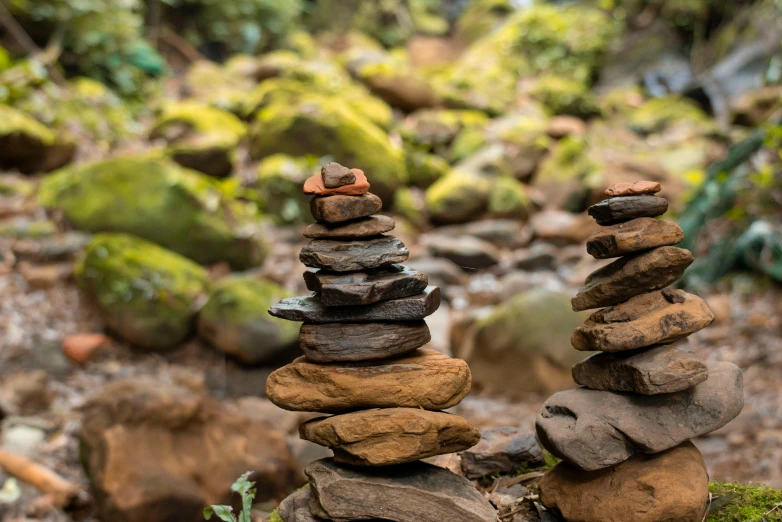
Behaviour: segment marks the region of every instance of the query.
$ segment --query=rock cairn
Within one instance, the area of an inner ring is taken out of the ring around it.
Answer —
[[[313,462],[304,470],[310,484],[281,503],[279,513],[284,522],[379,519],[402,522],[495,521],[497,513],[468,480],[440,467],[418,461],[425,458],[469,449],[481,439],[478,430],[463,418],[439,411],[457,405],[470,390],[471,376],[467,363],[422,347],[432,338],[424,319],[440,306],[440,289],[429,285],[427,276],[400,264],[408,258],[408,249],[398,238],[384,234],[394,229],[394,220],[378,214],[383,204],[370,190],[364,172],[331,163],[304,183],[305,194],[312,194],[311,211],[318,223],[308,226],[304,235],[312,240],[301,250],[300,259],[310,269],[303,275],[307,286],[315,295],[286,299],[269,309],[273,316],[302,323],[299,340],[304,356],[270,374],[266,387],[268,397],[281,409],[335,414],[311,419],[300,426],[300,437],[332,449],[334,457]]]
[[[694,354],[671,344],[711,324],[714,316],[702,298],[670,287],[694,259],[689,251],[672,246],[684,239],[682,229],[673,222],[655,219],[667,211],[668,202],[655,194],[661,189],[659,183],[642,181],[613,185],[604,192],[611,197],[591,207],[588,212],[605,229],[588,238],[587,251],[597,259],[619,258],[590,275],[572,302],[574,311],[601,308],[573,333],[572,344],[577,350],[600,352],[573,366],[573,380],[584,387],[556,393],[546,401],[535,425],[542,446],[565,461],[551,469],[540,482],[540,498],[545,506],[560,513],[567,521],[594,522],[610,520],[701,522],[708,497],[708,477],[702,455],[689,440],[721,428],[738,415],[743,406],[742,374],[735,365],[725,362],[708,365]]]

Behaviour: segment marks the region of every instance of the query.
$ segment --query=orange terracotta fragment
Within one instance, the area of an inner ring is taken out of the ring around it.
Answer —
[[[321,174],[314,175],[307,179],[304,184],[304,193],[315,195],[361,195],[368,192],[370,185],[363,171],[359,169],[350,169],[356,175],[356,180],[353,184],[340,186],[335,188],[325,188]]]
[[[610,197],[652,194],[659,192],[661,190],[661,186],[659,182],[645,181],[638,181],[636,182],[623,182],[614,184],[610,186],[605,190],[604,194]]]

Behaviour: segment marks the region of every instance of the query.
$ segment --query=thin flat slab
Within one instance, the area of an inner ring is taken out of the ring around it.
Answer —
[[[387,408],[363,411],[313,419],[302,424],[299,430],[301,438],[332,449],[334,453],[334,461],[359,466],[384,466],[407,463],[438,455],[463,451],[478,443],[481,438],[480,432],[466,419],[447,413],[408,408]]]
[[[705,381],[686,391],[659,395],[639,395],[577,388],[556,393],[546,401],[536,421],[536,430],[541,444],[553,454],[581,469],[588,471],[597,470],[623,462],[637,452],[653,454],[669,449],[683,442],[719,429],[737,416],[743,407],[743,389],[741,369],[730,363],[722,362],[708,366],[709,376]]]
[[[576,329],[570,339],[574,348],[585,351],[621,352],[659,344],[668,344],[700,330],[712,323],[714,316],[706,303],[698,296],[677,289],[668,288],[661,290],[635,296],[623,303],[600,310],[591,315],[584,324]]]
[[[587,241],[587,253],[598,259],[605,259],[623,256],[644,251],[663,246],[669,246],[677,244],[683,240],[684,236],[682,229],[675,222],[643,217],[608,227],[592,235]]]
[[[572,370],[574,381],[579,384],[591,389],[621,392],[630,392],[645,395],[653,395],[683,391],[691,388],[707,379],[708,371],[706,364],[694,354],[669,346],[658,346],[647,349],[615,354],[607,353],[596,354],[575,365]]]
[[[308,238],[317,239],[356,239],[376,236],[395,229],[395,222],[393,218],[381,215],[374,215],[365,218],[361,218],[356,220],[335,225],[330,225],[319,223],[312,224],[307,227],[303,235]]]
[[[607,199],[589,207],[588,214],[593,217],[599,225],[612,225],[640,217],[655,217],[664,214],[668,208],[668,201],[664,198],[651,195],[643,195],[641,196],[626,196]]]
[[[655,194],[661,190],[661,185],[659,182],[645,181],[637,181],[635,182],[623,182],[610,185],[604,192],[604,194],[610,197],[632,196],[636,195]]]
[[[623,302],[636,295],[665,287],[680,278],[684,271],[695,259],[688,250],[670,246],[665,246],[643,253],[618,259],[588,276],[584,285],[571,301],[573,310],[578,311],[609,306]]]
[[[315,220],[321,223],[335,224],[365,217],[375,214],[382,209],[382,202],[379,197],[370,193],[358,196],[340,195],[324,197],[314,197],[310,202],[310,207],[311,213]]]
[[[545,462],[542,450],[536,439],[535,434],[531,430],[510,426],[505,426],[497,428],[482,430],[480,442],[472,448],[461,453],[461,467],[467,477],[473,479],[496,473],[506,473],[516,471],[524,467],[533,468],[542,466]]]
[[[304,471],[312,490],[311,510],[313,514],[324,519],[341,522],[360,520],[382,520],[398,522],[498,522],[497,512],[470,481],[444,468],[421,462],[381,468],[363,468],[340,465],[329,459],[322,459],[309,464]]]
[[[300,347],[308,360],[323,363],[334,362],[382,360],[408,353],[428,343],[432,339],[429,329],[424,321],[414,321],[412,322],[349,323],[312,324],[302,324],[299,337]]]
[[[350,169],[335,162],[329,162],[321,168],[321,175],[325,189],[332,189],[341,187],[347,185],[353,185],[356,181],[356,174]]]
[[[302,357],[275,371],[267,378],[266,392],[269,399],[280,408],[292,411],[312,411],[324,413],[338,413],[373,408],[409,407],[431,410],[447,409],[459,403],[469,391],[471,384],[471,376],[468,366],[463,360],[451,358],[433,350],[422,349],[400,358],[375,362],[328,364],[319,364],[308,361]]]
[[[322,303],[326,306],[345,306],[366,305],[386,300],[397,299],[418,294],[424,291],[428,284],[428,276],[403,265],[391,265],[391,266],[367,272],[356,272],[344,274],[336,274],[317,269],[310,269],[304,273],[305,284],[309,290],[319,292]]]
[[[370,185],[363,171],[359,169],[350,169],[355,176],[355,182],[351,184],[338,186],[333,188],[325,188],[323,176],[318,174],[312,176],[305,181],[303,189],[305,194],[319,195],[323,196],[336,195],[360,195],[368,192]]]
[[[409,251],[402,241],[392,236],[381,236],[373,239],[363,240],[341,241],[326,239],[313,239],[300,251],[299,259],[305,266],[324,269],[337,272],[352,272],[373,269],[403,262],[409,257]]]
[[[269,313],[274,316],[293,321],[315,323],[397,321],[415,321],[423,319],[436,311],[440,304],[440,289],[435,286],[428,286],[423,293],[413,296],[388,301],[384,301],[361,307],[351,306],[327,307],[315,296],[302,296],[285,299],[269,309]]]

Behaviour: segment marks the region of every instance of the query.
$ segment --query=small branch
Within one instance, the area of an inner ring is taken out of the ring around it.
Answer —
[[[190,43],[167,27],[163,27],[160,36],[160,41],[170,46],[180,53],[184,58],[191,62],[205,60],[205,57],[199,53],[197,49],[193,47]]]
[[[65,508],[76,508],[86,505],[89,501],[89,496],[81,487],[67,480],[48,468],[20,455],[0,450],[0,467],[4,468],[6,472],[16,478],[33,486],[44,494],[51,496],[58,507]]]
[[[6,7],[3,0],[0,0],[0,23],[29,55],[35,55],[41,51],[35,43],[16,20],[11,13]]]

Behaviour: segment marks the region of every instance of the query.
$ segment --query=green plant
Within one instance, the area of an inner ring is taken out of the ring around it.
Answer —
[[[204,513],[205,520],[210,520],[214,514],[222,521],[227,522],[251,522],[251,508],[256,495],[255,482],[250,482],[248,479],[252,472],[247,472],[238,478],[236,482],[232,485],[231,490],[240,494],[242,501],[242,510],[238,515],[238,519],[233,513],[233,507],[226,505],[213,505],[205,508]]]

